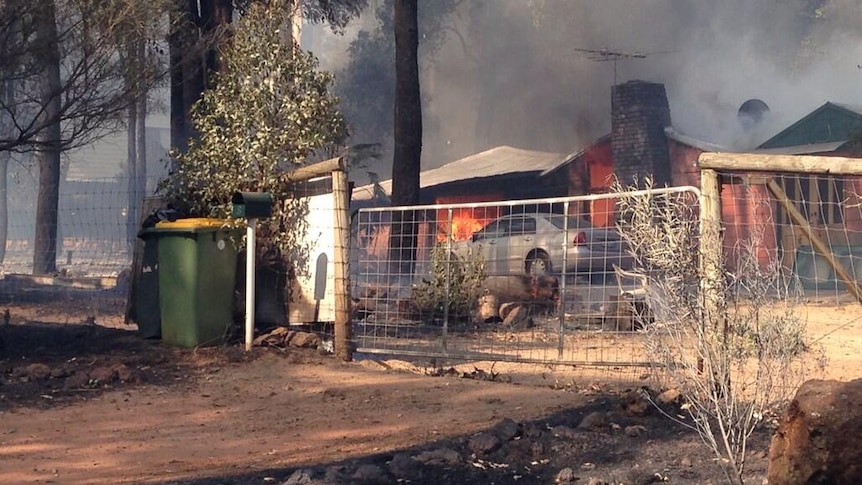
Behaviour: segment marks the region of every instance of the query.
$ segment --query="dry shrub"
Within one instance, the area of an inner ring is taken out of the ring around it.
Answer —
[[[667,381],[665,385],[679,389],[685,398],[683,406],[694,424],[678,420],[696,431],[724,464],[728,483],[744,484],[747,440],[764,419],[784,403],[803,380],[804,361],[811,351],[805,340],[805,323],[800,310],[802,293],[798,278],[780,264],[778,254],[764,245],[764,225],[772,221],[753,222],[749,229],[750,235],[735,246],[715,254],[701,254],[700,243],[702,236],[695,193],[651,189],[652,183],[647,178],[645,192],[615,183],[619,212],[618,229],[634,253],[636,271],[648,277],[647,303],[656,320],[644,330],[648,349]],[[705,267],[719,268],[718,274],[704,272]]]

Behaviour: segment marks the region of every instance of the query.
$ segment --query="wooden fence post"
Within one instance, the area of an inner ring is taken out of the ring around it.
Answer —
[[[346,170],[334,170],[332,174],[332,183],[334,203],[334,282],[335,304],[334,343],[336,355],[343,360],[348,361],[352,360],[351,330],[350,287],[348,274],[349,254],[349,241],[350,235],[348,178]]]
[[[718,173],[711,169],[701,169],[700,218],[700,251],[701,289],[703,296],[703,325],[713,325],[713,331],[727,332],[725,313],[724,294],[726,283],[724,278],[723,267],[724,263],[721,230],[722,221],[721,212],[721,187]],[[699,372],[703,372],[704,360],[699,356],[697,364]]]

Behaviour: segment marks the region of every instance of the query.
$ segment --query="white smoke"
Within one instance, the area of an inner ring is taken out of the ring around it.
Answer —
[[[827,101],[862,106],[862,48],[857,31],[862,22],[862,7],[852,0],[518,0],[476,1],[462,2],[449,23],[453,33],[433,60],[423,66],[423,91],[428,100],[423,113],[436,122],[426,124],[423,147],[423,168],[431,168],[489,147],[506,144],[529,149],[564,152],[576,151],[610,130],[610,85],[636,79],[666,84],[674,127],[683,133],[735,149],[754,146]],[[739,106],[750,97],[764,100],[772,111],[756,133],[744,133],[736,117]],[[595,49],[644,56],[603,62],[577,49]],[[345,59],[344,52],[317,53],[323,60]],[[363,21],[367,27],[374,13],[370,9]],[[334,43],[345,49],[347,38]],[[388,168],[374,167],[383,174]]]

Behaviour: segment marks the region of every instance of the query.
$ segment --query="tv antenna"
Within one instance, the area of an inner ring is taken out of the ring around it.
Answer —
[[[605,48],[601,49],[573,48],[575,52],[586,54],[587,59],[599,62],[612,62],[613,66],[613,84],[617,85],[617,62],[621,60],[644,59],[651,55],[668,53],[673,51],[639,52],[628,52],[613,50]]]

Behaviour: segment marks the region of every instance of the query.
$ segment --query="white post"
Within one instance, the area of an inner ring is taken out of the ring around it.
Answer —
[[[256,219],[252,218],[247,220],[246,255],[246,292],[245,315],[245,351],[251,351],[253,342],[254,327],[255,301],[255,237]]]

